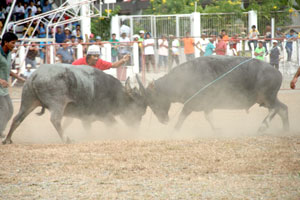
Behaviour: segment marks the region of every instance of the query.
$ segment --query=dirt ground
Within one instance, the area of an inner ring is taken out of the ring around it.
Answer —
[[[280,91],[279,99],[288,105],[291,128],[290,132],[282,132],[281,127],[281,121],[277,115],[272,122],[269,130],[263,134],[257,134],[257,129],[267,113],[266,109],[255,106],[251,108],[249,114],[241,110],[218,110],[214,112],[216,123],[219,129],[217,133],[212,131],[202,112],[193,113],[185,122],[180,132],[174,132],[173,127],[183,106],[174,103],[170,111],[171,122],[167,125],[160,124],[149,109],[144,117],[139,129],[130,129],[122,123],[114,127],[108,127],[100,122],[93,123],[92,130],[88,132],[84,130],[79,120],[74,120],[71,126],[66,129],[66,134],[75,142],[71,144],[62,144],[56,132],[50,122],[48,112],[43,116],[39,117],[33,113],[28,116],[16,131],[12,138],[14,145],[0,145],[0,199],[154,199],[296,199],[300,199],[300,91]],[[20,88],[13,88],[10,95],[14,100],[15,115],[19,108]]]

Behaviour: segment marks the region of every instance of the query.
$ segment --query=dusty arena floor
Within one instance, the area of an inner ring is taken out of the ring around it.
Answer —
[[[67,128],[66,133],[75,142],[71,144],[62,144],[58,135],[49,121],[49,113],[39,117],[32,113],[24,121],[16,131],[12,138],[14,145],[0,145],[0,199],[141,199],[273,199],[300,199],[300,91],[280,91],[279,99],[288,105],[291,128],[290,132],[281,132],[281,121],[277,115],[274,119],[269,130],[262,135],[256,132],[261,122],[267,114],[267,110],[256,105],[250,109],[249,115],[244,111],[218,110],[214,112],[216,123],[220,131],[216,133],[211,130],[202,113],[193,113],[185,122],[180,132],[174,132],[172,128],[175,123],[182,105],[178,104],[173,105],[170,112],[171,123],[167,126],[160,124],[149,109],[145,115],[139,129],[129,129],[121,123],[114,127],[107,127],[100,122],[95,122],[90,133],[84,130],[79,120],[74,120],[71,126]],[[15,99],[19,98],[20,88],[13,88],[10,95]],[[19,108],[20,102],[14,101],[15,115]]]

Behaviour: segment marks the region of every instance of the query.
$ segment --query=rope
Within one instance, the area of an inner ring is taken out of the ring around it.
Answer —
[[[255,58],[252,58],[248,59],[242,62],[236,66],[234,67],[230,70],[220,76],[214,80],[203,87],[188,99],[183,103],[184,105],[191,101],[191,100],[207,88],[216,82],[220,80],[230,73],[243,64],[250,61],[254,59]]]

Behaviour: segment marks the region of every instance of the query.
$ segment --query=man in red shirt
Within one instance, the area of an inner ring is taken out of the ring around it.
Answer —
[[[218,37],[218,42],[216,46],[215,51],[217,55],[226,55],[227,45],[225,41],[224,42],[223,37],[224,36],[220,35]]]
[[[100,50],[98,46],[94,45],[92,45],[88,48],[87,55],[87,56],[76,60],[71,64],[74,65],[88,65],[96,68],[102,70],[106,70],[112,68],[117,68],[121,66],[122,64],[126,63],[129,59],[130,55],[126,55],[121,59],[120,60],[113,63],[105,61],[99,58],[100,54]]]

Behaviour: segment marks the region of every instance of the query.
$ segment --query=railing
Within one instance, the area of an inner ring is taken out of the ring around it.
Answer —
[[[138,42],[132,42],[128,43],[123,43],[127,45],[131,59],[127,64],[117,69],[113,69],[105,70],[105,72],[112,75],[122,81],[126,80],[128,76],[132,77],[136,74],[141,74],[144,82],[147,82],[162,76],[169,72],[170,69],[176,67],[176,63],[170,64],[170,55],[168,58],[168,66],[165,68],[158,68],[158,49],[155,47],[155,70],[146,71],[145,62],[145,56],[139,52],[140,50]],[[60,61],[57,55],[57,52],[61,44],[32,44],[25,44],[18,46],[19,53],[15,63],[15,70],[22,74],[26,69],[26,57],[28,52],[27,48],[30,46],[37,46],[40,54],[45,52],[45,60],[39,54],[36,58],[38,68],[42,63],[59,63]],[[287,55],[285,47],[286,43],[286,39],[282,38],[272,38],[275,39],[282,40],[282,42],[279,46],[281,55],[280,56],[279,70],[283,73],[284,80],[282,88],[288,88],[289,82],[299,66],[300,55],[299,48],[299,40],[293,42],[293,52],[291,61],[287,61]],[[97,43],[67,43],[76,56],[76,59],[84,57],[86,55],[86,51],[89,45],[97,45]],[[254,57],[254,52],[249,50],[248,45],[248,40],[245,38],[238,38],[236,48],[239,56]],[[112,43],[108,42],[101,42],[101,59],[109,62],[112,60],[111,51]],[[179,58],[180,64],[186,61],[183,45],[181,43]],[[269,51],[272,48],[270,40],[266,40],[266,46]],[[265,56],[265,61],[269,63],[269,56]],[[195,52],[195,57],[199,57],[201,55]],[[158,38],[154,38],[157,44]],[[171,47],[171,43],[169,40],[169,48]],[[113,46],[118,48],[121,46]],[[117,43],[121,45],[121,42]]]

